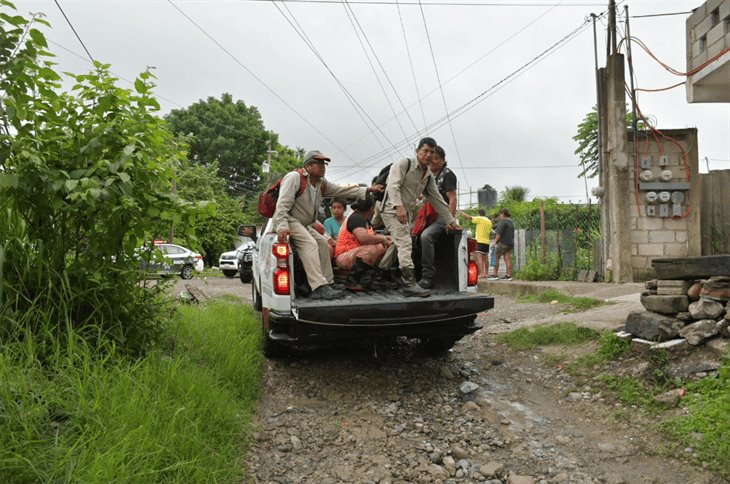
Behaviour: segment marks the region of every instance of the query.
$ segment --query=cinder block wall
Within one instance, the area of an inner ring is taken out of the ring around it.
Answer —
[[[640,184],[642,179],[637,179],[637,163],[634,157],[634,137],[629,133],[630,182],[627,192],[626,205],[626,214],[631,220],[631,258],[634,281],[640,281],[652,278],[654,274],[651,264],[652,258],[701,255],[700,217],[701,185],[698,168],[697,129],[693,129],[661,130],[666,138],[657,135],[658,143],[650,132],[639,132],[637,137],[637,151],[640,164],[641,157],[651,157],[651,164],[649,169],[653,175],[652,183],[659,183],[661,172],[666,169],[672,170],[672,178],[666,183],[687,182],[687,178],[682,157],[682,149],[686,153],[689,170],[689,190],[668,189],[664,190],[637,190],[637,180]],[[672,201],[668,202],[670,217],[660,217],[660,202],[651,203],[647,201],[646,193],[650,191],[658,192],[665,191],[671,193],[678,191],[684,194],[685,199],[682,205],[682,216],[672,217]],[[659,167],[659,158],[663,155],[668,155],[668,166]],[[648,215],[647,207],[652,207],[656,215]],[[668,139],[676,139],[677,145]],[[639,165],[638,172],[643,171]]]
[[[711,59],[730,46],[730,0],[709,0],[695,9],[687,19],[686,26],[686,46],[687,68],[688,72]],[[721,65],[711,65],[687,79],[687,97],[689,102],[725,102],[730,101],[730,90],[727,89],[727,85],[711,83],[698,90],[695,89],[695,82],[701,80]],[[721,63],[730,62],[725,55],[719,59]]]

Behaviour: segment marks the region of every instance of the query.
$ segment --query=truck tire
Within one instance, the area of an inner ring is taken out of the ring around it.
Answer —
[[[252,273],[248,272],[240,272],[240,279],[242,283],[251,283],[252,279]]]
[[[458,339],[452,336],[445,336],[441,337],[437,337],[421,338],[421,348],[427,355],[438,356],[446,354],[451,349],[452,349]]]
[[[234,278],[238,271],[234,270],[224,270],[222,271],[224,275],[224,276],[228,278]]]
[[[251,283],[252,291],[252,303],[255,310],[260,311],[262,310],[262,304],[261,295],[256,286],[255,283]]]
[[[262,343],[262,350],[265,357],[271,359],[279,358],[285,355],[286,349],[284,346],[270,338],[266,329],[267,325],[265,320],[268,316],[265,311],[262,311],[261,321]]]

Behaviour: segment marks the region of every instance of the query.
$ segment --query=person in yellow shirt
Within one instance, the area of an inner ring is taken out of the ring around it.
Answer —
[[[485,209],[478,209],[479,216],[472,216],[464,212],[461,212],[462,215],[476,225],[475,235],[476,235],[477,246],[476,250],[478,273],[478,278],[486,278],[488,275],[488,270],[489,266],[488,262],[490,237],[492,226],[492,222],[486,215]]]

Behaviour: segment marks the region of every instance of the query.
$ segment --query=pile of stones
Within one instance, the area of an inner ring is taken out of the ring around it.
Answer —
[[[675,351],[689,350],[700,345],[710,345],[726,352],[730,335],[730,276],[715,276],[702,280],[651,280],[646,283],[647,291],[641,294],[641,302],[646,311],[633,311],[628,315],[624,331],[619,333],[620,337],[631,340],[632,346]]]

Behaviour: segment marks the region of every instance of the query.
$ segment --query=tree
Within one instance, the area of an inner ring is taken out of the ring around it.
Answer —
[[[209,97],[204,101],[198,101],[187,108],[173,110],[165,117],[176,134],[188,137],[189,148],[189,159],[194,162],[206,165],[217,163],[219,176],[227,180],[230,186],[229,191],[234,194],[241,185],[254,192],[260,180],[261,161],[266,158],[267,142],[276,147],[278,135],[265,129],[260,113],[256,107],[246,105],[242,100],[234,101],[229,93],[223,93],[220,99]]]
[[[185,157],[161,118],[154,113],[160,108],[153,96],[153,75],[144,71],[134,83],[134,91],[118,88],[106,65],[97,62],[89,74],[69,75],[74,84],[71,93],[61,91],[61,76],[54,71],[44,34],[36,27],[49,24],[35,15],[29,20],[2,10],[16,10],[8,1],[0,0],[0,214],[0,314],[8,317],[0,318],[0,343],[21,333],[41,340],[39,347],[50,351],[54,342],[70,340],[73,332],[93,340],[113,341],[122,350],[143,350],[155,337],[161,318],[154,296],[139,283],[142,276],[138,248],[152,237],[167,231],[171,225],[193,225],[201,212],[171,192],[171,183],[175,165]]]
[[[528,188],[520,186],[514,186],[510,187],[505,187],[504,191],[500,193],[500,204],[503,204],[509,201],[520,202],[524,202],[529,192]]]
[[[579,155],[581,170],[578,177],[586,176],[589,178],[593,178],[597,176],[599,171],[598,162],[599,157],[598,150],[598,119],[597,108],[595,105],[590,113],[588,113],[577,127],[578,131],[572,139],[578,142],[578,148],[573,152]],[[633,113],[627,111],[626,118],[626,125],[629,130],[633,129]],[[637,123],[637,129],[644,129],[645,123],[640,118]]]

